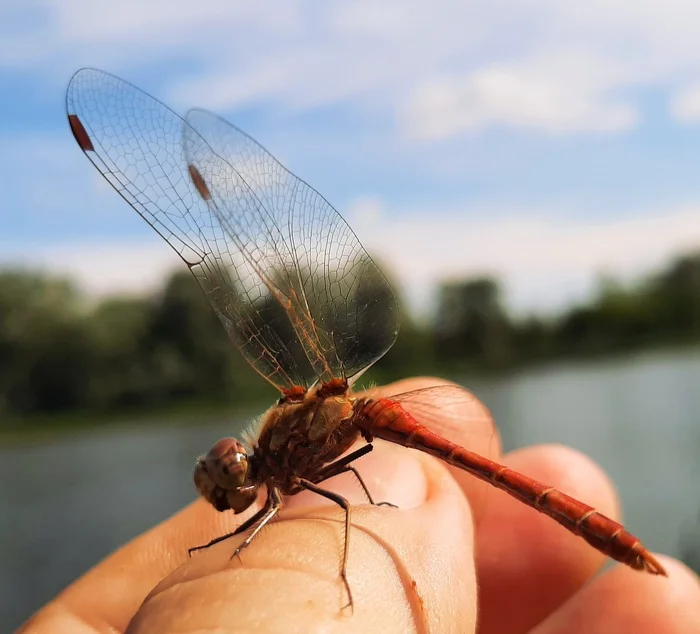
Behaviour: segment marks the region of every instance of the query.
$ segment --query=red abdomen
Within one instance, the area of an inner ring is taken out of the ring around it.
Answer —
[[[551,487],[449,441],[422,425],[397,402],[391,399],[360,399],[355,404],[355,424],[368,442],[376,437],[430,454],[487,482],[550,517],[606,555],[639,570],[645,570],[653,574],[667,575],[665,569],[642,544],[639,539],[624,529],[622,525],[598,512],[593,508]]]

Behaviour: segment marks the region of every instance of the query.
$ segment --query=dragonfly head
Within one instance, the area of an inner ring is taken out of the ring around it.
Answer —
[[[232,510],[237,514],[245,510],[257,499],[259,484],[255,479],[253,465],[254,455],[249,458],[243,444],[234,438],[223,438],[215,443],[206,455],[199,458],[195,466],[194,477],[195,485],[200,494],[219,511]]]

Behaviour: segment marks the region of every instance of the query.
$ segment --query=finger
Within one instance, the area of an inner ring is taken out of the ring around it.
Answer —
[[[605,556],[549,518],[500,491],[494,491],[482,522],[478,525],[476,537],[477,571],[480,588],[480,630],[487,634],[498,632],[526,632],[580,589],[605,561]],[[557,488],[595,507],[604,514],[614,519],[618,517],[618,505],[613,487],[601,469],[585,456],[571,449],[560,446],[537,446],[506,454],[503,461],[510,467]]]
[[[187,548],[208,541],[213,533],[223,534],[233,529],[241,520],[231,514],[220,514],[203,501],[198,501],[135,539],[108,557],[72,584],[31,618],[21,631],[36,633],[81,633],[110,631],[123,632],[143,600],[155,585],[187,559]]]
[[[641,574],[623,566],[617,566],[596,579],[573,597],[533,630],[533,634],[581,634],[593,632],[633,632],[637,634],[654,634],[661,632],[668,634],[691,634],[700,632],[700,581],[694,573],[678,561],[661,556],[669,574],[668,578]]]
[[[471,515],[463,495],[443,466],[428,458],[381,442],[373,453],[364,458],[364,471],[379,484],[379,494],[389,499],[405,497],[405,488],[422,491],[423,500],[408,500],[413,507],[407,510],[361,506],[353,507],[348,564],[348,581],[353,594],[354,612],[340,611],[347,600],[339,575],[343,543],[343,512],[320,497],[304,493],[293,497],[315,506],[297,506],[281,521],[270,524],[237,558],[231,558],[242,537],[227,539],[193,558],[158,585],[145,602],[129,627],[130,634],[210,630],[222,631],[293,632],[327,631],[342,632],[433,631],[462,633],[475,631],[476,589],[472,555]]]

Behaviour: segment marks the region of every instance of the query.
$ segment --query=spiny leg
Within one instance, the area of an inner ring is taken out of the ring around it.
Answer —
[[[349,607],[352,613],[354,606],[352,594],[347,577],[347,562],[349,549],[350,527],[350,506],[347,500],[340,495],[317,486],[308,480],[299,478],[298,482],[301,487],[317,494],[338,504],[345,512],[344,541],[344,547],[340,575],[348,595],[348,603],[342,609]]]
[[[349,472],[353,473],[363,490],[370,504],[375,505],[387,505],[394,506],[387,502],[377,503],[374,501],[369,491],[362,478],[355,467],[347,465],[340,469],[319,479],[314,479],[314,483],[318,484],[338,475]]]
[[[326,479],[335,475],[336,470],[348,465],[363,456],[371,452],[374,448],[372,444],[368,443],[347,455],[340,458],[322,467],[322,468],[315,474],[323,479]]]
[[[359,473],[355,467],[350,465],[350,463],[372,451],[373,445],[369,443],[368,444],[342,458],[327,465],[309,479],[317,485],[326,480],[346,472],[352,472],[362,488],[370,504],[380,506],[386,506],[394,508],[399,508],[390,502],[382,502],[376,503],[370,493],[368,488]]]
[[[267,500],[264,509],[266,510],[258,524],[246,539],[239,545],[231,556],[230,560],[239,555],[241,551],[249,545],[267,523],[276,516],[283,506],[282,498],[278,489],[273,487],[269,491]],[[247,525],[252,525],[252,522]]]
[[[191,556],[193,552],[206,549],[233,536],[237,535],[247,530],[261,520],[270,510],[270,497],[269,494],[265,504],[253,515],[240,525],[233,531],[212,540],[206,544],[194,547],[188,549],[188,555]]]

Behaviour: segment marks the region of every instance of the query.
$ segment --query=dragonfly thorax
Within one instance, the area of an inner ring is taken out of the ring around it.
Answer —
[[[299,478],[311,479],[324,465],[336,459],[349,449],[360,434],[354,423],[355,399],[345,394],[330,394],[321,387],[304,393],[297,401],[281,401],[266,412],[262,419],[259,433],[252,455],[248,455],[243,443],[233,438],[224,438],[216,442],[205,456],[200,457],[195,465],[194,482],[200,494],[219,511],[233,510],[235,514],[246,510],[257,498],[259,488],[263,485],[279,489],[283,494],[290,495],[299,492]]]
[[[276,485],[285,495],[298,491],[297,478],[309,478],[324,465],[336,459],[346,451],[357,438],[359,433],[353,422],[354,412],[354,399],[346,394],[327,395],[322,387],[308,392],[300,402],[282,402],[271,408],[264,416],[254,451],[259,481]]]

